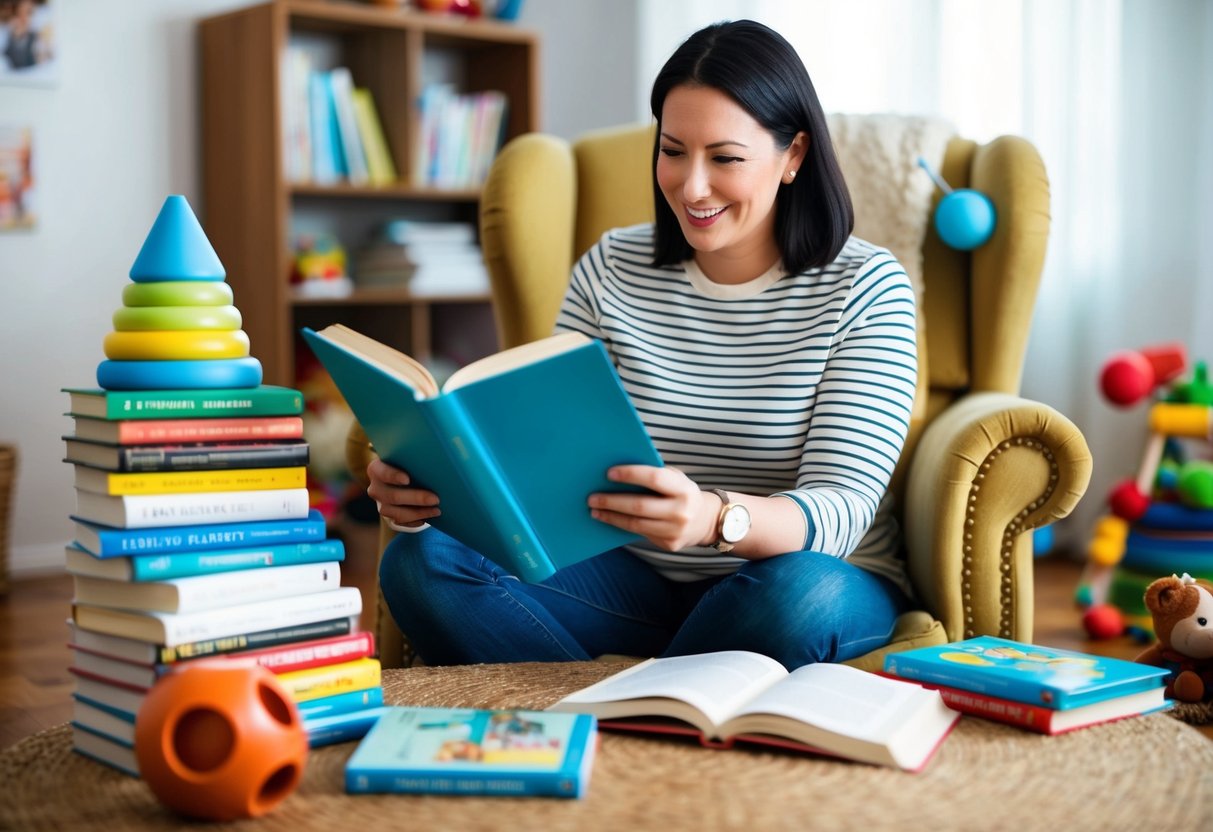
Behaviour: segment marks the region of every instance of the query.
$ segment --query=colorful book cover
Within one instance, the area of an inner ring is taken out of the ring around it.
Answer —
[[[631,463],[659,466],[662,462],[601,343],[573,334],[559,335],[476,361],[451,377],[441,391],[427,371],[410,358],[346,327],[330,326],[320,333],[304,328],[303,335],[352,408],[382,458],[408,469],[414,482],[439,494],[443,513],[429,522],[529,582],[542,581],[559,568],[636,540],[637,536],[591,517],[585,501],[592,492],[630,490],[606,479],[609,466]]]
[[[1073,708],[1163,686],[1167,670],[1128,661],[1018,642],[990,636],[982,636],[959,642],[914,649],[886,656],[884,670],[890,675],[919,682],[946,686],[1060,710]]]
[[[99,388],[61,388],[69,395],[70,415],[112,420],[221,417],[276,416],[299,415],[303,413],[304,401],[301,391],[279,386],[263,385],[253,388],[237,389],[155,390],[103,390]]]
[[[597,746],[596,718],[587,714],[563,714],[517,710],[490,710],[411,707],[387,707],[345,765],[347,793],[441,793],[510,796],[583,797],[587,787]]]
[[[324,665],[278,674],[278,680],[291,695],[294,701],[303,702],[381,686],[381,667],[378,659],[364,657],[345,662]]]
[[[225,491],[229,492],[280,489],[301,488],[306,486],[306,467],[234,469],[198,471],[150,472],[123,473],[76,465],[74,482],[75,488],[93,493],[113,495],[147,495],[204,493]]]
[[[306,518],[238,523],[203,524],[143,529],[112,528],[88,522],[77,517],[70,518],[75,522],[75,542],[97,558],[222,550],[236,550],[296,543],[317,543],[324,540],[327,532],[325,520],[318,510],[310,509]]]

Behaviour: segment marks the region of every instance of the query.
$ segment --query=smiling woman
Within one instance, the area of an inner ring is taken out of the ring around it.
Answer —
[[[407,472],[372,461],[369,492],[384,517],[408,531],[391,542],[381,562],[381,587],[394,617],[427,664],[585,659],[607,653],[678,655],[735,649],[765,653],[790,668],[817,661],[843,661],[888,643],[895,619],[910,603],[887,487],[906,436],[917,374],[914,295],[904,269],[888,251],[851,236],[854,216],[820,104],[801,59],[781,35],[752,20],[710,25],[682,43],[657,76],[650,101],[658,123],[652,162],[656,223],[608,231],[576,264],[555,328],[602,340],[665,465],[615,465],[607,478],[641,488],[587,496],[591,517],[634,534],[636,542],[561,569],[540,584],[527,584],[424,522],[442,511],[442,495],[414,486]]]

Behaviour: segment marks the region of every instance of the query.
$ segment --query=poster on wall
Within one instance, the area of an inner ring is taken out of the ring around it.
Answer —
[[[0,232],[30,229],[36,225],[36,205],[33,163],[33,132],[32,127],[0,124]]]
[[[0,0],[0,83],[17,84],[50,85],[57,81],[58,61],[55,20],[59,3],[54,0]]]

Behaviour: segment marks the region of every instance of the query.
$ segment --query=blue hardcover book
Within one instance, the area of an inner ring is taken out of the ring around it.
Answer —
[[[334,380],[382,458],[408,471],[416,484],[439,494],[441,514],[429,522],[530,583],[543,580],[559,568],[636,540],[636,536],[592,518],[586,501],[590,493],[628,489],[605,478],[608,467],[619,464],[663,464],[600,342],[572,333],[554,336],[482,359],[454,373],[440,390],[430,373],[413,359],[342,325],[331,326],[318,333],[306,328],[302,334]]]
[[[199,576],[251,569],[309,564],[345,560],[344,542],[337,540],[322,540],[314,543],[301,543],[240,549],[226,549],[195,552],[175,552],[156,555],[98,558],[74,542],[66,548],[65,559],[68,573],[77,575],[123,581],[147,582]]]
[[[306,519],[272,520],[223,524],[128,529],[103,526],[75,517],[75,542],[97,558],[138,555],[245,548],[296,543],[324,541],[326,534],[326,524],[321,513],[313,508]]]
[[[309,115],[312,139],[312,170],[314,183],[322,185],[335,184],[344,174],[344,169],[335,114],[327,73],[314,71],[310,74],[308,83],[309,103]]]
[[[593,715],[524,711],[500,711],[414,707],[387,707],[346,763],[346,792],[351,793],[443,793],[489,795],[581,797],[586,791],[597,746],[597,723]]]
[[[353,712],[381,707],[384,701],[382,687],[376,686],[371,688],[343,693],[302,702],[296,704],[301,717],[307,721],[336,716]]]
[[[309,747],[314,748],[363,738],[374,726],[386,708],[380,707],[372,707],[349,712],[304,719],[303,726],[308,736]]]
[[[955,643],[919,648],[892,654],[885,658],[884,672],[905,679],[946,686],[1059,710],[1066,710],[1164,686],[1167,670],[1129,661],[1028,644],[990,636],[982,636]]]

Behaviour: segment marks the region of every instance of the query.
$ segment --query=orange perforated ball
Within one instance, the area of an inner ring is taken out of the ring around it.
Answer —
[[[154,794],[168,807],[187,816],[210,820],[227,821],[264,815],[289,795],[301,780],[308,752],[307,736],[294,703],[271,672],[256,665],[216,664],[184,665],[161,678],[148,694],[136,718],[135,750],[140,773]]]

